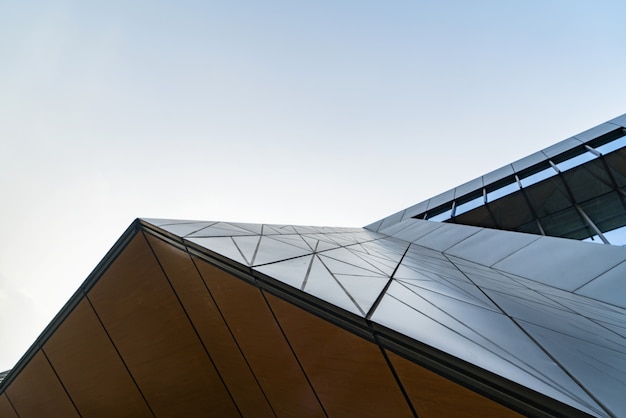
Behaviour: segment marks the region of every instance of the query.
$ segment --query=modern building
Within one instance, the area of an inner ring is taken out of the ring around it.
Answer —
[[[83,416],[285,416],[461,417],[548,416],[626,416],[626,165],[626,119],[626,114],[360,229],[151,219],[136,219],[0,385],[0,417]]]

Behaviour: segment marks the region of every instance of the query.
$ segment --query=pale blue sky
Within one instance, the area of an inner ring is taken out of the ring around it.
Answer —
[[[0,370],[10,369],[135,217],[150,217],[345,226],[362,226],[626,112],[624,1],[359,1],[23,1],[0,4]]]

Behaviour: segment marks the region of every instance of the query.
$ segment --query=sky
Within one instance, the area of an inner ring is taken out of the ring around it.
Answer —
[[[12,367],[136,217],[361,227],[626,112],[626,27],[623,23],[626,7],[624,1],[529,0],[522,2],[486,1],[351,0],[287,1],[141,1],[26,1],[0,3],[0,372]]]

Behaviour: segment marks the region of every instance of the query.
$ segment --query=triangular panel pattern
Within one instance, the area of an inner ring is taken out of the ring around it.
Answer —
[[[189,238],[188,240],[193,243],[215,252],[241,264],[248,265],[247,261],[235,243],[232,237],[201,237],[197,238]]]
[[[428,295],[419,294],[398,283],[393,283],[381,301],[372,317],[372,321],[396,330],[418,341],[439,349],[464,360],[585,411],[596,414],[600,413],[601,408],[557,366],[516,327],[511,327],[510,321],[505,315],[486,310],[473,319],[470,315],[480,312],[476,307],[469,309],[472,305],[460,306],[456,312],[451,314],[436,306],[428,299]],[[480,320],[487,320],[485,324],[476,324]],[[493,332],[488,329],[488,325],[494,326]],[[504,330],[505,335],[497,335]],[[482,328],[473,329],[478,325]],[[508,347],[502,346],[503,341]]]
[[[346,291],[352,297],[359,308],[362,314],[366,314],[371,308],[389,281],[386,277],[380,276],[349,275],[343,274],[334,274],[335,277]]]
[[[247,229],[241,228],[232,224],[224,222],[217,222],[205,228],[187,235],[185,236],[188,238],[216,237],[221,236],[231,236],[252,235],[256,235],[256,234]]]
[[[283,240],[282,235],[261,236],[261,238],[257,252],[252,263],[253,266],[257,266],[272,263],[291,258],[303,256],[311,253],[309,248],[303,248],[305,243],[302,242],[303,245],[294,245],[292,240],[284,239]]]
[[[309,294],[329,302],[334,305],[360,316],[364,315],[363,311],[358,305],[356,301],[346,290],[316,255],[314,258],[310,271],[302,290]]]
[[[241,253],[244,257],[247,265],[251,265],[259,246],[261,236],[237,236],[233,237],[233,241]]]
[[[278,262],[264,265],[255,268],[255,270],[300,290],[303,286],[310,270],[314,255],[307,255],[305,256],[299,257]]]
[[[589,394],[593,394],[594,398],[599,399],[599,391],[591,386],[587,375],[576,375],[571,368],[563,363],[562,354],[548,344],[540,342],[526,324],[531,323],[536,323],[558,329],[558,333],[565,335],[575,336],[589,342],[598,340],[613,341],[613,350],[625,350],[624,340],[592,320],[544,295],[540,292],[523,285],[532,281],[525,279],[508,276],[487,267],[461,260],[455,260],[460,270],[488,296],[499,309],[512,320],[516,327],[523,331],[526,337],[546,353],[561,370],[560,372],[551,371],[549,376],[564,387],[575,384]],[[591,350],[583,344],[579,344],[576,349],[581,351],[590,362],[598,362],[597,367],[601,366],[602,360],[594,357],[596,353],[603,350]],[[578,299],[587,299],[573,294]],[[559,338],[554,338],[558,345]],[[583,397],[577,394],[578,399]],[[602,405],[607,405],[601,400]],[[605,357],[610,361],[610,357]]]
[[[217,223],[218,222],[192,221],[181,221],[177,222],[169,220],[158,220],[159,225],[155,224],[154,225],[177,236],[183,237],[206,228]]]
[[[445,227],[425,221],[406,219],[394,227],[395,237],[359,228],[334,228],[282,225],[262,225],[213,222],[156,220],[157,226],[193,245],[202,247],[263,275],[339,308],[345,312],[381,325],[415,340],[595,416],[622,415],[626,410],[622,394],[626,391],[626,309],[606,301],[616,301],[616,295],[607,295],[601,286],[592,287],[595,279],[599,283],[610,274],[610,290],[626,257],[626,249],[470,227],[463,227],[461,233],[455,234],[455,225],[447,223]],[[525,274],[521,263],[535,263],[534,257],[553,248],[560,263],[570,261],[572,265],[558,268],[541,261]],[[590,244],[597,265],[580,267],[584,277],[568,283],[566,275],[589,260],[578,260]],[[440,229],[446,233],[437,238]],[[570,250],[574,255],[567,259]]]

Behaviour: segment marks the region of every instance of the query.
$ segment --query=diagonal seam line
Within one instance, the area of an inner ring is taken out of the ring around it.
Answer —
[[[243,253],[241,249],[237,244],[233,236],[230,236],[230,238],[233,244],[238,251],[241,256],[242,257],[244,261],[248,262],[248,260],[246,256]]]
[[[176,299],[195,335],[203,350],[208,358],[235,407],[240,416],[243,416],[236,401],[217,366],[200,335],[186,308],[181,300],[179,295],[173,285],[153,247],[143,232],[142,232],[144,239],[150,250],[152,255],[159,267]]]
[[[135,378],[131,372],[127,364],[116,345],[95,308],[95,307],[87,294],[85,294],[84,298],[88,303],[103,330],[124,367],[146,405],[153,417],[156,417],[156,415],[152,409],[148,401]]]
[[[13,404],[13,402],[11,401],[9,396],[7,392],[5,390],[2,394],[6,397],[9,404],[15,413],[18,418],[20,417],[19,412],[18,414],[17,410]]]
[[[300,288],[300,290],[304,291],[306,285],[311,271],[312,267],[314,261],[317,256],[316,254],[312,254],[311,259],[307,268],[307,270],[305,274],[305,277],[302,284]]]
[[[371,320],[371,317],[375,311],[382,300],[387,291],[394,279],[394,275],[395,275],[399,267],[402,263],[412,244],[413,243],[407,242],[408,245],[398,263],[389,277],[389,279],[385,286],[377,298],[365,317],[366,320]]]
[[[186,234],[187,235],[182,236],[183,238],[193,234],[198,233],[198,232],[208,228],[218,223],[219,222],[213,222],[209,225],[205,226],[191,232]],[[176,224],[171,224],[174,225]]]
[[[556,295],[551,295],[542,293],[538,290],[530,287],[519,281],[520,279],[529,280],[521,277],[518,278],[514,277],[510,277],[514,282],[527,289],[547,299],[557,305],[563,308],[564,312],[581,317],[589,321],[624,340],[624,336],[615,330],[607,326],[599,319],[586,316],[574,308],[559,300],[555,299]],[[551,328],[544,327],[540,324],[529,321],[524,321],[547,329]],[[575,296],[587,299],[588,297],[578,294],[574,294]],[[596,299],[590,299],[594,301]],[[556,332],[560,331],[552,330]],[[609,347],[601,346],[607,348]],[[546,304],[540,303],[544,305]]]
[[[401,392],[407,403],[409,408],[413,414],[415,418],[419,418],[412,401],[393,365],[390,358],[388,356],[385,348],[381,344],[376,333],[372,329],[373,336],[383,356],[385,361]]]
[[[42,346],[40,350],[43,355],[44,356],[46,361],[49,365],[58,381],[63,389],[72,405],[79,416],[81,416],[81,414],[73,399],[69,392],[53,365],[45,351],[43,347]]]
[[[290,350],[302,372],[313,393],[326,417],[329,416],[325,409],[323,404],[316,391],[315,388],[310,380],[308,375],[304,369],[303,365],[301,363],[300,359],[296,353],[282,326],[270,304],[266,297],[265,293],[261,288],[257,288],[261,294],[273,318]]]
[[[262,241],[264,236],[263,233],[263,229],[265,226],[266,225],[262,225],[262,232],[259,236],[258,234],[259,239],[256,246],[252,257],[250,261],[250,265],[253,266],[255,261],[260,247],[261,241]]]
[[[363,310],[359,305],[354,298],[347,290],[343,285],[326,265],[321,258],[317,257],[321,263],[331,276],[333,279],[340,287],[343,291],[357,308],[361,314],[365,316],[365,312]]]
[[[624,264],[626,264],[626,260],[623,260],[623,261],[611,267],[605,271],[594,277],[588,281],[574,289],[572,292],[578,295],[577,291],[578,291],[583,287],[591,283],[605,274],[611,271]],[[594,299],[596,298],[591,298]]]
[[[452,333],[465,340],[475,344],[482,349],[501,359],[512,366],[520,370],[525,371],[519,365],[509,359],[503,357],[492,349],[487,347],[483,344],[475,341],[460,333],[452,327],[441,322],[429,315],[416,309],[408,303],[390,294],[391,298],[404,305],[408,308],[427,318],[432,321],[437,323]],[[575,399],[579,399],[576,395],[549,377],[535,369],[533,369],[545,377],[556,386],[563,389],[557,389],[563,393],[570,394]],[[482,336],[485,340],[498,347],[501,348],[498,344],[483,336],[472,328],[461,322],[457,319],[447,314],[449,318],[459,323],[469,330],[478,335]],[[413,292],[417,297],[434,306],[431,302],[419,295]],[[513,355],[513,358],[519,360],[524,364],[528,365],[526,362]],[[579,401],[583,404],[586,404],[581,400]],[[505,350],[507,353],[511,354],[510,352]],[[536,377],[535,375],[531,374],[529,375]]]
[[[231,236],[231,238],[246,262],[248,263],[248,267],[251,267],[254,259],[258,250],[259,244],[262,236],[260,235],[252,235],[248,236]],[[254,250],[250,259],[244,255],[242,248],[237,242],[234,238],[250,238],[248,237],[253,237],[257,238],[257,239]]]
[[[223,313],[220,307],[215,299],[197,265],[195,257],[190,255],[188,248],[185,246],[187,255],[189,256],[196,271],[200,278],[202,283],[221,318],[221,319],[228,331],[233,341],[247,366],[257,385],[273,414],[277,416],[271,403],[257,377],[234,334]],[[207,263],[213,267],[218,268],[218,267],[208,262]]]
[[[560,362],[541,344],[505,310],[497,303],[459,267],[445,254],[442,253],[447,260],[452,264],[478,289],[508,318],[522,331],[529,339],[534,344],[543,352],[579,387],[605,412],[610,415],[610,410],[577,379],[572,375],[564,365]],[[491,267],[485,266],[486,268],[491,269]],[[572,396],[576,396],[573,393]]]

